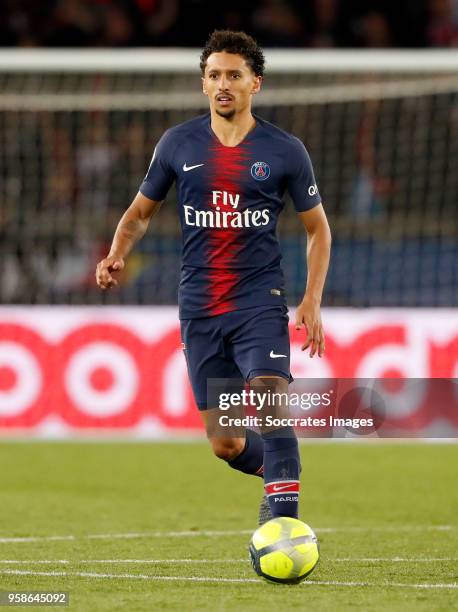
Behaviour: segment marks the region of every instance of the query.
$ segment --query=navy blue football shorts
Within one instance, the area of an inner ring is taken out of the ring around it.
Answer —
[[[279,376],[291,382],[290,367],[290,343],[288,325],[289,320],[286,306],[264,306],[239,310],[209,317],[181,320],[181,333],[189,377],[199,411],[217,407],[207,404],[207,379],[236,379],[248,382],[255,377],[268,375]]]

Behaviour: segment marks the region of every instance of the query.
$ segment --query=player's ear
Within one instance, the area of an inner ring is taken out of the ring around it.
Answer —
[[[254,82],[252,92],[250,93],[254,94],[258,93],[260,90],[262,82],[262,77],[260,76],[255,76],[254,78]]]
[[[208,93],[205,86],[205,80],[203,76],[202,78],[202,90],[205,95],[208,95]]]

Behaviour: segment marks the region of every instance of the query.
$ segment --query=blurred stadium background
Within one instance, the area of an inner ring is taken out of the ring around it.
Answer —
[[[119,291],[101,293],[94,283],[95,263],[107,253],[117,221],[136,193],[156,143],[165,129],[206,110],[206,99],[200,93],[197,48],[174,48],[201,45],[214,26],[244,27],[268,46],[266,79],[254,112],[303,139],[311,155],[335,241],[323,304],[329,351],[324,361],[307,363],[299,348],[300,337],[292,331],[292,373],[297,377],[355,377],[456,378],[458,374],[458,71],[458,51],[451,49],[425,49],[458,45],[457,4],[451,1],[403,2],[395,16],[380,3],[343,3],[333,0],[304,3],[273,1],[257,2],[249,12],[236,2],[216,16],[205,2],[139,0],[130,2],[44,2],[39,7],[27,1],[7,3],[1,36],[5,49],[0,50],[0,295],[0,430],[3,434],[23,432],[60,436],[88,430],[129,431],[132,435],[151,436],[195,431],[200,425],[187,382],[178,329],[176,299],[180,268],[180,234],[174,192],[129,260]],[[306,282],[305,238],[290,204],[285,207],[279,228],[290,307],[300,299]],[[456,396],[445,402],[417,402],[392,418],[412,417],[395,431],[415,430],[419,435],[453,435],[458,427]],[[39,49],[98,45],[130,49]],[[323,49],[323,47],[369,47],[370,49]],[[420,49],[390,50],[393,45]]]

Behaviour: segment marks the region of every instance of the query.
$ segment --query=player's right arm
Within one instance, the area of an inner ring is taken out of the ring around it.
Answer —
[[[98,263],[96,273],[96,278],[98,286],[103,289],[107,289],[117,285],[117,280],[113,277],[113,273],[121,271],[124,267],[124,260],[135,244],[145,233],[151,219],[158,211],[169,189],[176,177],[171,161],[173,157],[173,151],[178,144],[173,138],[173,130],[168,130],[164,134],[155,148],[151,162],[146,175],[135,198],[120,220],[115,233],[110,251],[107,257]]]
[[[152,200],[148,198],[140,192],[138,192],[132,203],[122,216],[117,227],[108,256],[98,263],[96,271],[96,278],[98,286],[102,289],[108,289],[118,284],[118,281],[113,277],[113,273],[121,271],[124,267],[124,260],[131,250],[137,241],[141,239],[147,230],[150,220],[158,211],[162,201]]]

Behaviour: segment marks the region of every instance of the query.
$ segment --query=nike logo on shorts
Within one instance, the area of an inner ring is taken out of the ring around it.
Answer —
[[[183,166],[183,171],[186,172],[187,172],[196,168],[200,167],[204,165],[203,163],[190,166],[187,166],[186,163]]]
[[[273,359],[278,358],[286,358],[287,356],[288,355],[280,354],[275,354],[272,349],[270,353],[269,357]]]

